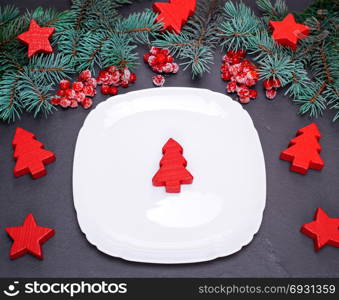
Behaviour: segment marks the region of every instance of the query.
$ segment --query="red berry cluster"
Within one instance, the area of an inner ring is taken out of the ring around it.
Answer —
[[[88,70],[84,70],[86,71],[81,72],[77,81],[72,84],[69,80],[61,80],[59,84],[59,89],[56,94],[51,100],[52,105],[58,105],[64,108],[69,108],[67,107],[76,108],[80,104],[83,108],[87,109],[91,107],[93,103],[92,98],[96,93],[96,87],[97,83],[96,79],[91,77],[91,72]]]
[[[179,68],[179,65],[175,63],[173,58],[174,57],[169,54],[169,50],[166,48],[161,49],[161,48],[152,47],[149,53],[145,53],[144,56],[144,60],[151,68],[154,72],[159,73],[170,74],[170,73],[174,74],[178,72]],[[162,86],[164,84],[165,80],[164,76],[160,75],[157,75],[152,77],[154,85],[158,86]]]
[[[118,69],[116,66],[112,65],[100,71],[97,80],[98,85],[102,85],[101,88],[101,92],[106,95],[116,95],[118,92],[118,86],[127,87],[131,84],[135,82],[137,78],[135,73],[133,73],[126,67],[122,69]]]
[[[277,93],[276,89],[280,87],[281,87],[281,83],[279,79],[277,78],[271,78],[273,79],[268,79],[263,81],[263,85],[266,91],[266,97],[271,100],[274,99]]]
[[[225,81],[229,81],[226,88],[229,93],[233,93],[236,92],[239,97],[239,101],[242,103],[249,103],[251,99],[255,99],[257,96],[257,91],[254,89],[250,89],[250,87],[254,86],[257,82],[259,78],[259,75],[254,64],[252,64],[249,60],[245,59],[246,52],[242,50],[235,51],[229,50],[223,58],[223,63],[221,67],[221,78]]]

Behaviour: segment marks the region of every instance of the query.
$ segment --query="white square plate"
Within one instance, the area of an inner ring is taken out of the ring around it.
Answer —
[[[88,240],[100,250],[110,255],[132,261],[158,263],[189,263],[209,260],[234,253],[250,242],[260,226],[266,198],[266,180],[264,158],[259,138],[250,117],[240,104],[222,94],[203,89],[183,88],[158,88],[137,91],[113,97],[100,104],[88,116],[79,134],[75,152],[73,172],[73,184],[74,202],[79,223]],[[193,184],[181,186],[181,193],[175,194],[166,193],[164,187],[156,187],[152,185],[152,178],[159,168],[159,162],[162,157],[161,149],[169,138],[175,139],[183,148],[188,170],[194,177]]]

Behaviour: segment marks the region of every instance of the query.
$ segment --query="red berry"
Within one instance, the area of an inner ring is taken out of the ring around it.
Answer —
[[[241,62],[242,67],[247,67],[251,69],[253,69],[253,64],[248,60],[246,59],[242,61],[242,64]]]
[[[246,55],[246,51],[242,49],[241,49],[237,51],[236,50],[235,55],[236,55],[240,57],[240,58],[244,58]]]
[[[222,60],[225,64],[225,62],[229,62],[228,56],[226,55],[225,54],[222,58]]]
[[[112,78],[112,77],[111,73],[107,73],[107,74],[106,76],[101,78],[101,83],[104,84],[111,84]]]
[[[85,85],[81,82],[77,81],[78,82],[74,82],[72,86],[72,90],[73,89],[76,91],[82,91],[82,90],[84,86]]]
[[[234,64],[236,65],[231,65],[229,68],[229,70],[233,76],[237,76],[240,71],[241,71],[241,65],[239,64]]]
[[[110,95],[114,95],[113,96],[118,94],[118,88],[114,86],[110,87],[109,88],[108,92]]]
[[[160,75],[155,75],[157,76],[153,76],[152,79],[154,85],[159,87],[163,86],[164,82],[165,84],[165,80],[164,76]]]
[[[91,78],[91,74],[90,70],[85,70],[81,72],[79,76],[79,80],[82,81],[86,81]]]
[[[76,96],[75,98],[77,102],[81,102],[85,99],[86,95],[82,92],[76,92]]]
[[[111,80],[110,84],[117,85],[115,86],[119,85],[119,84],[121,77],[121,72],[117,70],[111,75]]]
[[[99,79],[106,77],[107,76],[109,72],[105,71],[106,70],[101,70],[99,73],[98,78],[101,78]]]
[[[241,89],[247,89],[246,85],[244,84],[237,84],[236,90],[237,94]]]
[[[249,97],[250,93],[249,89],[245,88],[241,88],[237,93],[240,98],[242,98]]]
[[[143,56],[144,62],[148,63],[149,57],[152,55],[149,53],[145,53]]]
[[[249,97],[253,99],[255,99],[256,98],[258,93],[257,92],[256,90],[252,89],[250,89],[249,92]]]
[[[256,80],[247,78],[245,82],[245,85],[248,87],[250,87],[256,84],[257,81]]]
[[[60,106],[63,106],[61,107],[66,108],[70,106],[71,102],[72,101],[66,98],[61,98],[60,103],[59,102]]]
[[[259,76],[258,72],[254,70],[250,70],[249,72],[248,70],[247,77],[250,79],[255,79],[255,80],[259,78]]]
[[[162,53],[160,53],[156,55],[156,61],[155,59],[156,64],[165,64],[167,60],[167,56]]]
[[[173,63],[174,59],[173,60],[173,56],[169,55],[167,57],[167,62],[169,63]]]
[[[131,73],[129,69],[126,67],[122,72],[121,70],[121,74],[120,77],[121,81],[128,82],[130,81],[130,77]]]
[[[83,107],[83,108],[87,109],[91,107],[93,103],[92,99],[87,97],[81,102],[81,104]]]
[[[121,86],[125,88],[127,88],[129,85],[129,81],[124,80],[123,79],[120,83]]]
[[[171,63],[166,63],[162,68],[163,72],[166,73],[172,73],[173,69],[173,64]]]
[[[239,100],[241,103],[246,104],[250,102],[250,97],[240,97]]]
[[[276,97],[276,93],[277,93],[275,89],[268,89],[270,90],[266,90],[266,97],[271,100],[275,98]]]
[[[56,92],[56,96],[63,97],[65,96],[66,92],[65,90],[61,89],[60,89]]]
[[[231,62],[233,64],[237,64],[241,62],[241,58],[240,57],[235,55],[235,56],[232,57]]]
[[[226,81],[230,80],[231,76],[231,73],[228,71],[224,71],[226,72],[222,73],[221,78],[225,81]]]
[[[162,73],[163,71],[163,70],[162,66],[156,65],[152,67],[152,70],[157,73]]]
[[[87,96],[93,97],[96,94],[96,90],[91,86],[85,86],[83,89],[83,93]]]
[[[65,90],[69,88],[71,84],[72,83],[68,80],[61,80],[59,84],[60,88],[60,89]]]
[[[175,74],[179,71],[179,65],[176,63],[172,63],[172,73]]]
[[[108,85],[105,84],[101,86],[101,93],[105,95],[109,94],[109,89],[110,89],[109,85]]]
[[[66,98],[71,99],[75,99],[76,95],[76,91],[72,89],[67,89],[65,94]]]
[[[59,105],[60,101],[61,98],[60,98],[55,97],[50,100],[50,101],[52,105]]]
[[[236,91],[237,86],[236,82],[232,81],[228,83],[227,86],[227,91],[230,93],[232,93]]]
[[[148,62],[149,66],[153,67],[154,66],[156,65],[156,56],[152,55],[150,57],[149,55]]]
[[[88,79],[85,83],[85,85],[89,85],[93,87],[94,88],[96,88],[97,84],[97,82],[95,78],[92,78]]]
[[[78,103],[77,100],[71,100],[70,108],[71,106],[71,108],[75,108],[78,107]]]
[[[161,49],[159,48],[153,47],[150,49],[150,53],[154,55],[158,54],[159,53]]]
[[[247,77],[246,73],[242,72],[241,73],[240,71],[236,77],[236,81],[241,84],[245,84]]]
[[[223,73],[227,71],[229,71],[229,64],[222,64],[221,68],[220,69],[221,73]]]
[[[117,70],[116,66],[112,65],[113,66],[109,66],[107,69],[108,72],[111,73],[115,72]]]
[[[98,76],[96,79],[97,84],[99,85],[103,84],[103,83],[100,77]]]
[[[273,87],[277,88],[281,87],[281,83],[279,79],[277,78],[273,79],[271,79],[271,83]]]
[[[227,50],[226,56],[230,58],[234,56],[235,52],[233,50],[229,50],[228,52]]]
[[[170,55],[169,54],[169,49],[168,48],[165,48],[161,49],[158,51],[166,56]]]
[[[135,73],[131,73],[129,82],[132,83],[134,83],[135,82],[137,78]]]
[[[266,80],[263,81],[263,85],[266,90],[271,90],[273,87],[271,81],[266,79]]]

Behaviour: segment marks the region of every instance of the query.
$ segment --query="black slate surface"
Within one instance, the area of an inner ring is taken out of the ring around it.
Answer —
[[[260,136],[265,157],[267,173],[267,203],[261,228],[251,243],[236,254],[204,263],[180,265],[160,265],[133,263],[105,255],[89,244],[78,226],[72,198],[72,172],[73,154],[78,132],[88,112],[80,108],[75,110],[59,111],[48,119],[35,120],[29,115],[23,116],[21,120],[11,125],[0,124],[0,277],[7,277],[190,277],[290,277],[307,276],[316,277],[339,276],[338,248],[327,246],[317,253],[313,249],[312,240],[299,232],[300,226],[312,219],[316,208],[321,207],[333,217],[339,217],[339,168],[339,125],[331,123],[328,115],[316,121],[323,135],[321,142],[323,148],[322,155],[326,164],[322,172],[310,171],[306,177],[289,171],[289,164],[278,159],[280,151],[286,147],[289,140],[294,136],[297,129],[309,124],[310,120],[306,117],[301,117],[296,114],[296,107],[280,92],[278,97],[270,103],[264,96],[260,87],[258,98],[245,107],[253,119]],[[14,179],[12,170],[14,165],[12,154],[11,141],[17,125],[35,133],[45,145],[56,153],[57,162],[48,166],[48,175],[38,180],[32,180],[29,175]],[[40,261],[28,255],[22,258],[12,261],[8,257],[11,241],[4,231],[4,227],[20,225],[29,211],[33,213],[41,225],[55,228],[56,234],[44,247],[45,259]],[[196,81],[192,81],[189,72],[181,72],[166,81],[166,86],[186,86],[207,88],[224,94],[224,84],[220,79],[219,71],[221,54],[217,54],[211,73]],[[23,9],[31,9],[39,6],[66,9],[70,5],[68,0],[49,1],[45,0],[1,0],[0,5],[12,3]],[[138,80],[133,86],[120,92],[125,92],[152,87],[151,77],[152,73],[142,62],[137,71]],[[150,7],[151,1],[141,1],[123,9],[123,12],[140,11],[145,7]],[[310,1],[306,0],[287,1],[291,11],[303,9]],[[96,104],[106,99],[99,91],[95,99]],[[248,0],[248,4],[254,7],[254,1]]]

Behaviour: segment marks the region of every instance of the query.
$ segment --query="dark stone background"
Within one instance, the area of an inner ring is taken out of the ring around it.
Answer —
[[[278,97],[270,103],[264,96],[262,89],[259,84],[259,97],[245,107],[253,119],[260,136],[265,156],[267,172],[267,203],[262,225],[259,232],[251,243],[236,254],[204,263],[177,265],[161,265],[132,263],[103,254],[90,245],[78,227],[72,196],[72,168],[74,148],[78,132],[88,112],[81,108],[73,110],[59,111],[48,119],[35,120],[29,115],[23,116],[21,120],[11,125],[0,124],[0,277],[7,277],[158,277],[290,277],[305,276],[316,277],[339,276],[338,248],[327,246],[317,253],[314,250],[312,240],[299,232],[301,225],[312,220],[316,208],[321,207],[333,217],[339,217],[339,171],[338,167],[339,163],[339,125],[331,123],[329,114],[316,121],[323,135],[321,142],[323,148],[322,155],[326,164],[322,172],[310,171],[306,177],[289,171],[289,164],[278,159],[280,151],[286,147],[288,142],[295,134],[296,130],[310,123],[309,118],[297,116],[297,108],[280,92]],[[38,180],[32,180],[29,175],[14,179],[12,170],[14,165],[12,154],[11,141],[17,125],[35,133],[45,145],[56,153],[57,161],[47,167],[48,175]],[[57,235],[43,246],[45,257],[41,262],[29,255],[13,261],[7,256],[12,242],[4,231],[4,227],[20,225],[29,211],[33,213],[41,225],[55,228]],[[188,86],[205,88],[224,93],[224,84],[220,79],[219,71],[221,54],[217,53],[211,73],[196,81],[192,81],[190,72],[181,72],[167,80],[166,86]],[[1,5],[12,3],[23,9],[32,9],[38,6],[65,9],[69,7],[69,0],[1,0]],[[152,87],[151,77],[152,73],[142,62],[137,71],[138,80],[133,86],[120,92],[125,92]],[[124,8],[122,12],[140,11],[145,7],[150,7],[151,1],[139,1],[138,3]],[[287,1],[291,11],[303,9],[311,1],[307,0]],[[96,104],[107,98],[99,92],[95,99]],[[254,1],[247,0],[248,5],[254,6]]]

